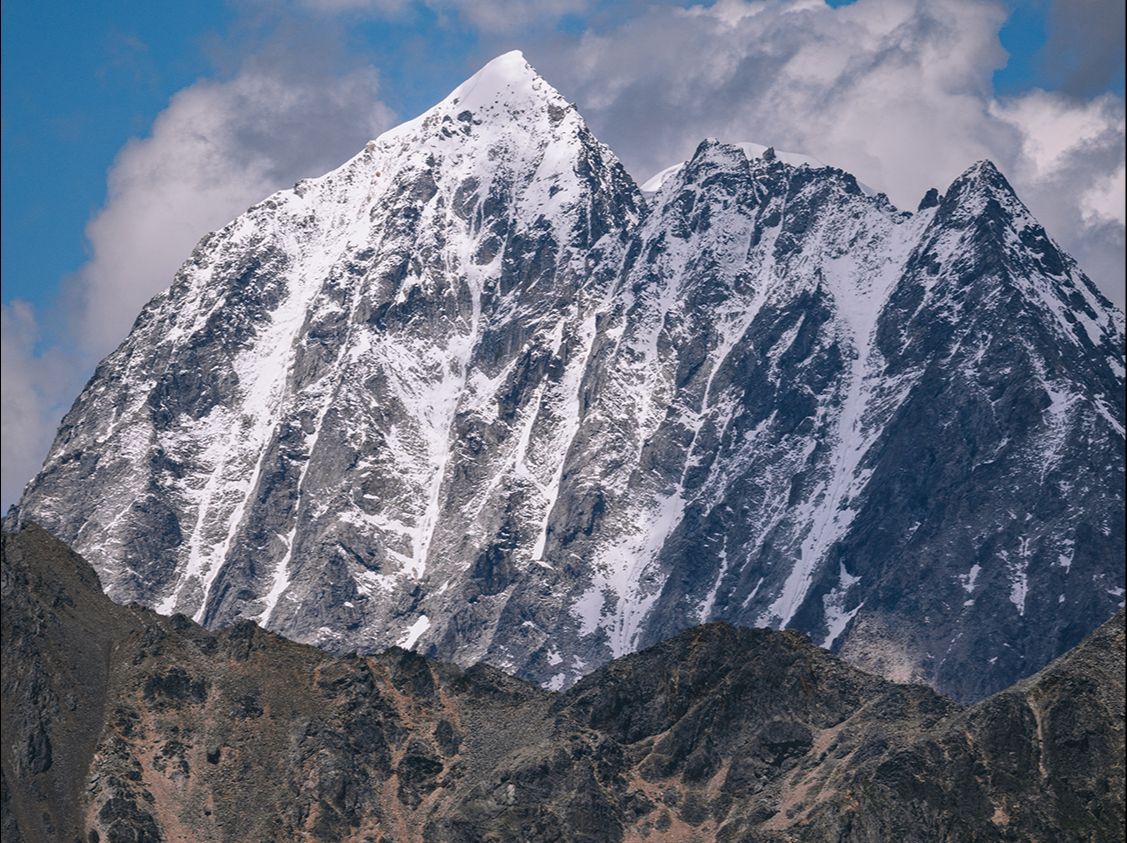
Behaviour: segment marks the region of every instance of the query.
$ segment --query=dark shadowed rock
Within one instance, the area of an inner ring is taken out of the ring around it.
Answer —
[[[924,686],[896,685],[848,666],[798,633],[704,625],[599,669],[564,693],[550,693],[485,665],[465,670],[403,651],[339,659],[243,623],[219,632],[108,601],[87,563],[36,526],[2,535],[3,657],[2,825],[5,841],[321,840],[326,841],[576,841],[679,840],[754,841],[1122,840],[1124,769],[1124,623],[1122,613],[1042,672],[969,708],[961,707]]]

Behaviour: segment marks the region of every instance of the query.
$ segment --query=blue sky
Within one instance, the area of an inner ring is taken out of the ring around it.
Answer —
[[[122,339],[141,303],[164,287],[197,238],[270,192],[348,159],[368,138],[431,105],[492,56],[517,47],[578,108],[638,179],[685,157],[704,136],[768,143],[842,165],[907,208],[931,185],[942,187],[978,157],[995,159],[1046,226],[1117,303],[1123,303],[1123,14],[1120,4],[1103,0],[984,2],[965,0],[868,0],[824,6],[815,0],[718,0],[714,3],[575,0],[334,0],[61,3],[57,0],[6,0],[2,7],[2,295],[4,307],[4,503],[10,500],[42,456],[56,423],[96,361]]]

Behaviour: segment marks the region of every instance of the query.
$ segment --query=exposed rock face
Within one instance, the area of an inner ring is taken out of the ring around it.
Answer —
[[[32,527],[3,536],[3,824],[6,841],[298,840],[355,841],[653,841],[1100,840],[1122,839],[1124,815],[1124,627],[1121,613],[1073,651],[1027,681],[965,709],[923,686],[896,685],[845,665],[798,633],[704,625],[596,671],[565,693],[548,692],[484,665],[464,671],[397,648],[380,656],[336,658],[244,623],[212,633],[184,618],[111,603],[86,563],[43,531]]]
[[[1032,672],[1076,643],[1122,604],[1124,581],[1124,320],[1035,221],[994,166],[980,162],[910,215],[871,195],[849,174],[793,155],[706,141],[686,164],[664,171],[645,197],[572,107],[514,53],[494,61],[427,114],[382,136],[340,169],[273,196],[201,243],[168,290],[145,308],[124,344],[103,362],[65,420],[43,469],[26,490],[19,511],[88,556],[114,599],[186,614],[213,628],[244,618],[339,653],[400,645],[465,665],[484,660],[556,689],[567,686],[595,666],[707,620],[798,629],[864,667],[900,679],[921,679],[962,699],[976,699]]]

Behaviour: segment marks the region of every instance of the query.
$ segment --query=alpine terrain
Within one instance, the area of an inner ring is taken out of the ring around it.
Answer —
[[[1124,821],[1124,621],[1121,613],[1044,671],[965,709],[921,685],[898,685],[854,670],[794,631],[749,630],[709,623],[596,670],[565,692],[546,691],[482,664],[464,670],[395,648],[377,656],[336,658],[243,623],[210,633],[177,614],[169,619],[137,606],[119,607],[102,594],[95,571],[60,542],[33,526],[3,536],[0,580],[3,584],[3,741],[0,747],[0,814],[5,841],[351,841],[373,843],[704,841],[782,843],[905,841],[1121,841]]]
[[[151,301],[75,402],[10,525],[37,523],[90,560],[110,596],[220,628],[246,618],[292,639],[340,653],[402,647],[465,666],[482,660],[558,691],[602,664],[707,621],[798,629],[858,666],[898,681],[924,681],[961,700],[978,699],[1040,669],[1113,615],[1124,599],[1124,319],[1039,225],[992,163],[979,162],[907,213],[839,169],[760,146],[709,141],[640,189],[571,105],[513,52],[495,59],[427,113],[377,138],[337,170],[274,195],[200,242],[166,291]]]

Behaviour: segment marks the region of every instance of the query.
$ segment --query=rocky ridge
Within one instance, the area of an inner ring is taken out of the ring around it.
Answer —
[[[1122,613],[1044,671],[972,707],[962,707],[920,685],[897,685],[853,669],[793,631],[747,630],[713,622],[596,670],[565,693],[549,692],[484,665],[464,670],[398,648],[377,656],[336,658],[244,623],[213,633],[186,619],[110,602],[87,563],[41,529],[2,535],[3,648],[3,824],[5,841],[314,840],[337,841],[651,841],[1096,840],[1122,839],[1124,816],[1124,622]]]

